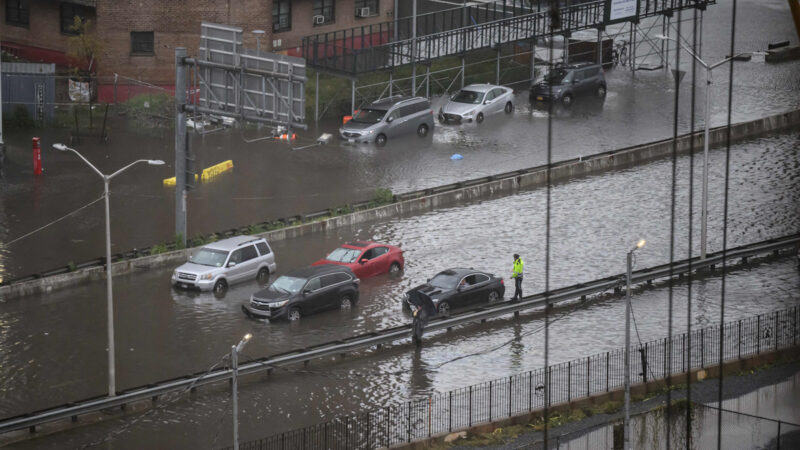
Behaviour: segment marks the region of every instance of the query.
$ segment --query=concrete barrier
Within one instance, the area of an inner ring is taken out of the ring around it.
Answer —
[[[485,199],[512,195],[523,189],[532,189],[546,185],[547,166],[539,166],[475,180],[471,180],[423,190],[397,196],[401,201],[378,207],[262,233],[258,235],[272,241],[305,236],[365,222],[391,219]],[[560,182],[612,170],[622,169],[669,157],[675,145],[678,155],[700,150],[703,146],[703,132],[680,136],[677,140],[667,139],[651,143],[559,162],[551,166],[550,177],[552,182]],[[0,287],[0,299],[4,299],[49,292],[55,289],[105,278],[104,269],[99,266],[13,284]],[[730,137],[732,142],[800,124],[800,109],[751,121],[732,125],[730,129]],[[170,252],[113,263],[113,275],[182,263],[188,256],[190,249]],[[724,144],[728,136],[728,127],[718,127],[710,130],[710,146]]]

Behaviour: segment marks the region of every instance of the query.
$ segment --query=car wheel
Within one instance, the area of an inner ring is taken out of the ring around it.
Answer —
[[[377,146],[382,147],[386,144],[387,140],[387,139],[386,135],[381,133],[376,138],[375,142]]]
[[[427,124],[420,124],[417,130],[417,133],[419,137],[426,137],[429,131],[429,128]]]
[[[259,284],[266,284],[269,280],[270,273],[268,268],[264,267],[259,270],[259,271],[257,275],[257,280]]]
[[[438,306],[437,310],[439,315],[445,317],[449,317],[450,315],[450,306],[448,302],[444,301],[438,305]]]
[[[606,95],[606,87],[602,85],[600,85],[597,90],[597,97],[600,99],[604,99]]]
[[[300,320],[301,316],[300,309],[297,307],[292,307],[289,311],[287,315],[288,320],[294,322]]]
[[[389,272],[389,273],[394,275],[395,274],[399,273],[401,270],[399,263],[395,262],[394,262],[390,265]]]
[[[228,287],[227,282],[223,279],[219,279],[214,285],[213,290],[214,294],[219,295],[224,295],[226,292]]]
[[[351,296],[349,295],[345,295],[341,298],[340,303],[340,308],[345,310],[350,309],[353,307],[353,301]]]
[[[498,292],[495,290],[491,290],[488,296],[488,301],[489,303],[493,303],[498,301],[500,297]]]
[[[476,117],[476,123],[482,123],[484,119],[484,116],[482,112],[480,113],[478,113]]]
[[[513,110],[513,106],[511,102],[507,102],[504,110],[506,114],[512,114]]]
[[[573,99],[571,94],[566,94],[562,99],[562,104],[566,107],[570,107],[572,103]]]

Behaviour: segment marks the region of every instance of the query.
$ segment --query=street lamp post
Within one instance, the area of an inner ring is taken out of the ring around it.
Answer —
[[[631,449],[630,442],[630,328],[631,306],[631,290],[632,264],[633,253],[644,246],[646,241],[642,238],[627,254],[626,291],[626,306],[625,343],[625,376],[624,380],[625,388],[625,399],[624,436],[624,446],[625,450]]]
[[[708,216],[707,205],[708,201],[709,145],[710,113],[710,101],[711,95],[712,73],[713,69],[717,67],[741,56],[751,54],[751,52],[743,52],[727,58],[714,64],[709,65],[691,50],[678,40],[664,35],[658,35],[657,38],[663,40],[669,40],[677,43],[679,47],[685,51],[707,70],[705,77],[706,83],[704,131],[703,177],[702,184],[701,215],[701,259],[705,259],[707,252],[707,220]]]
[[[239,446],[238,439],[238,363],[238,355],[253,336],[249,333],[247,333],[238,344],[231,347],[232,386],[233,430],[233,449],[238,450]]]
[[[70,151],[74,153],[89,166],[104,180],[105,217],[106,245],[107,298],[107,317],[108,339],[108,395],[114,397],[116,392],[115,381],[115,357],[112,284],[111,255],[110,222],[109,189],[109,184],[110,180],[119,174],[138,163],[145,162],[151,165],[162,165],[165,163],[160,160],[149,160],[141,159],[133,162],[109,175],[106,175],[101,172],[82,155],[77,151],[63,144],[57,143],[52,147],[60,151]]]

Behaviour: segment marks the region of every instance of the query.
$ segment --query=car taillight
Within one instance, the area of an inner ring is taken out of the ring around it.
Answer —
[[[504,285],[504,279],[501,278],[500,281],[501,281],[501,285]]]

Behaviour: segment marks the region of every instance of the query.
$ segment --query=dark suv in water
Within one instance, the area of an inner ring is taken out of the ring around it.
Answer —
[[[243,312],[249,317],[265,318],[273,320],[286,318],[291,321],[299,320],[301,316],[329,309],[350,308],[357,303],[359,296],[358,288],[360,281],[348,267],[326,264],[294,270],[278,278],[268,287],[253,294],[249,302],[242,305]]]
[[[585,97],[603,100],[606,95],[606,83],[602,66],[597,64],[587,63],[578,63],[570,65],[566,65],[554,68],[545,76],[543,80],[533,85],[530,92],[530,99],[534,106],[552,101],[561,103],[566,107],[571,106],[574,100],[580,97]]]

